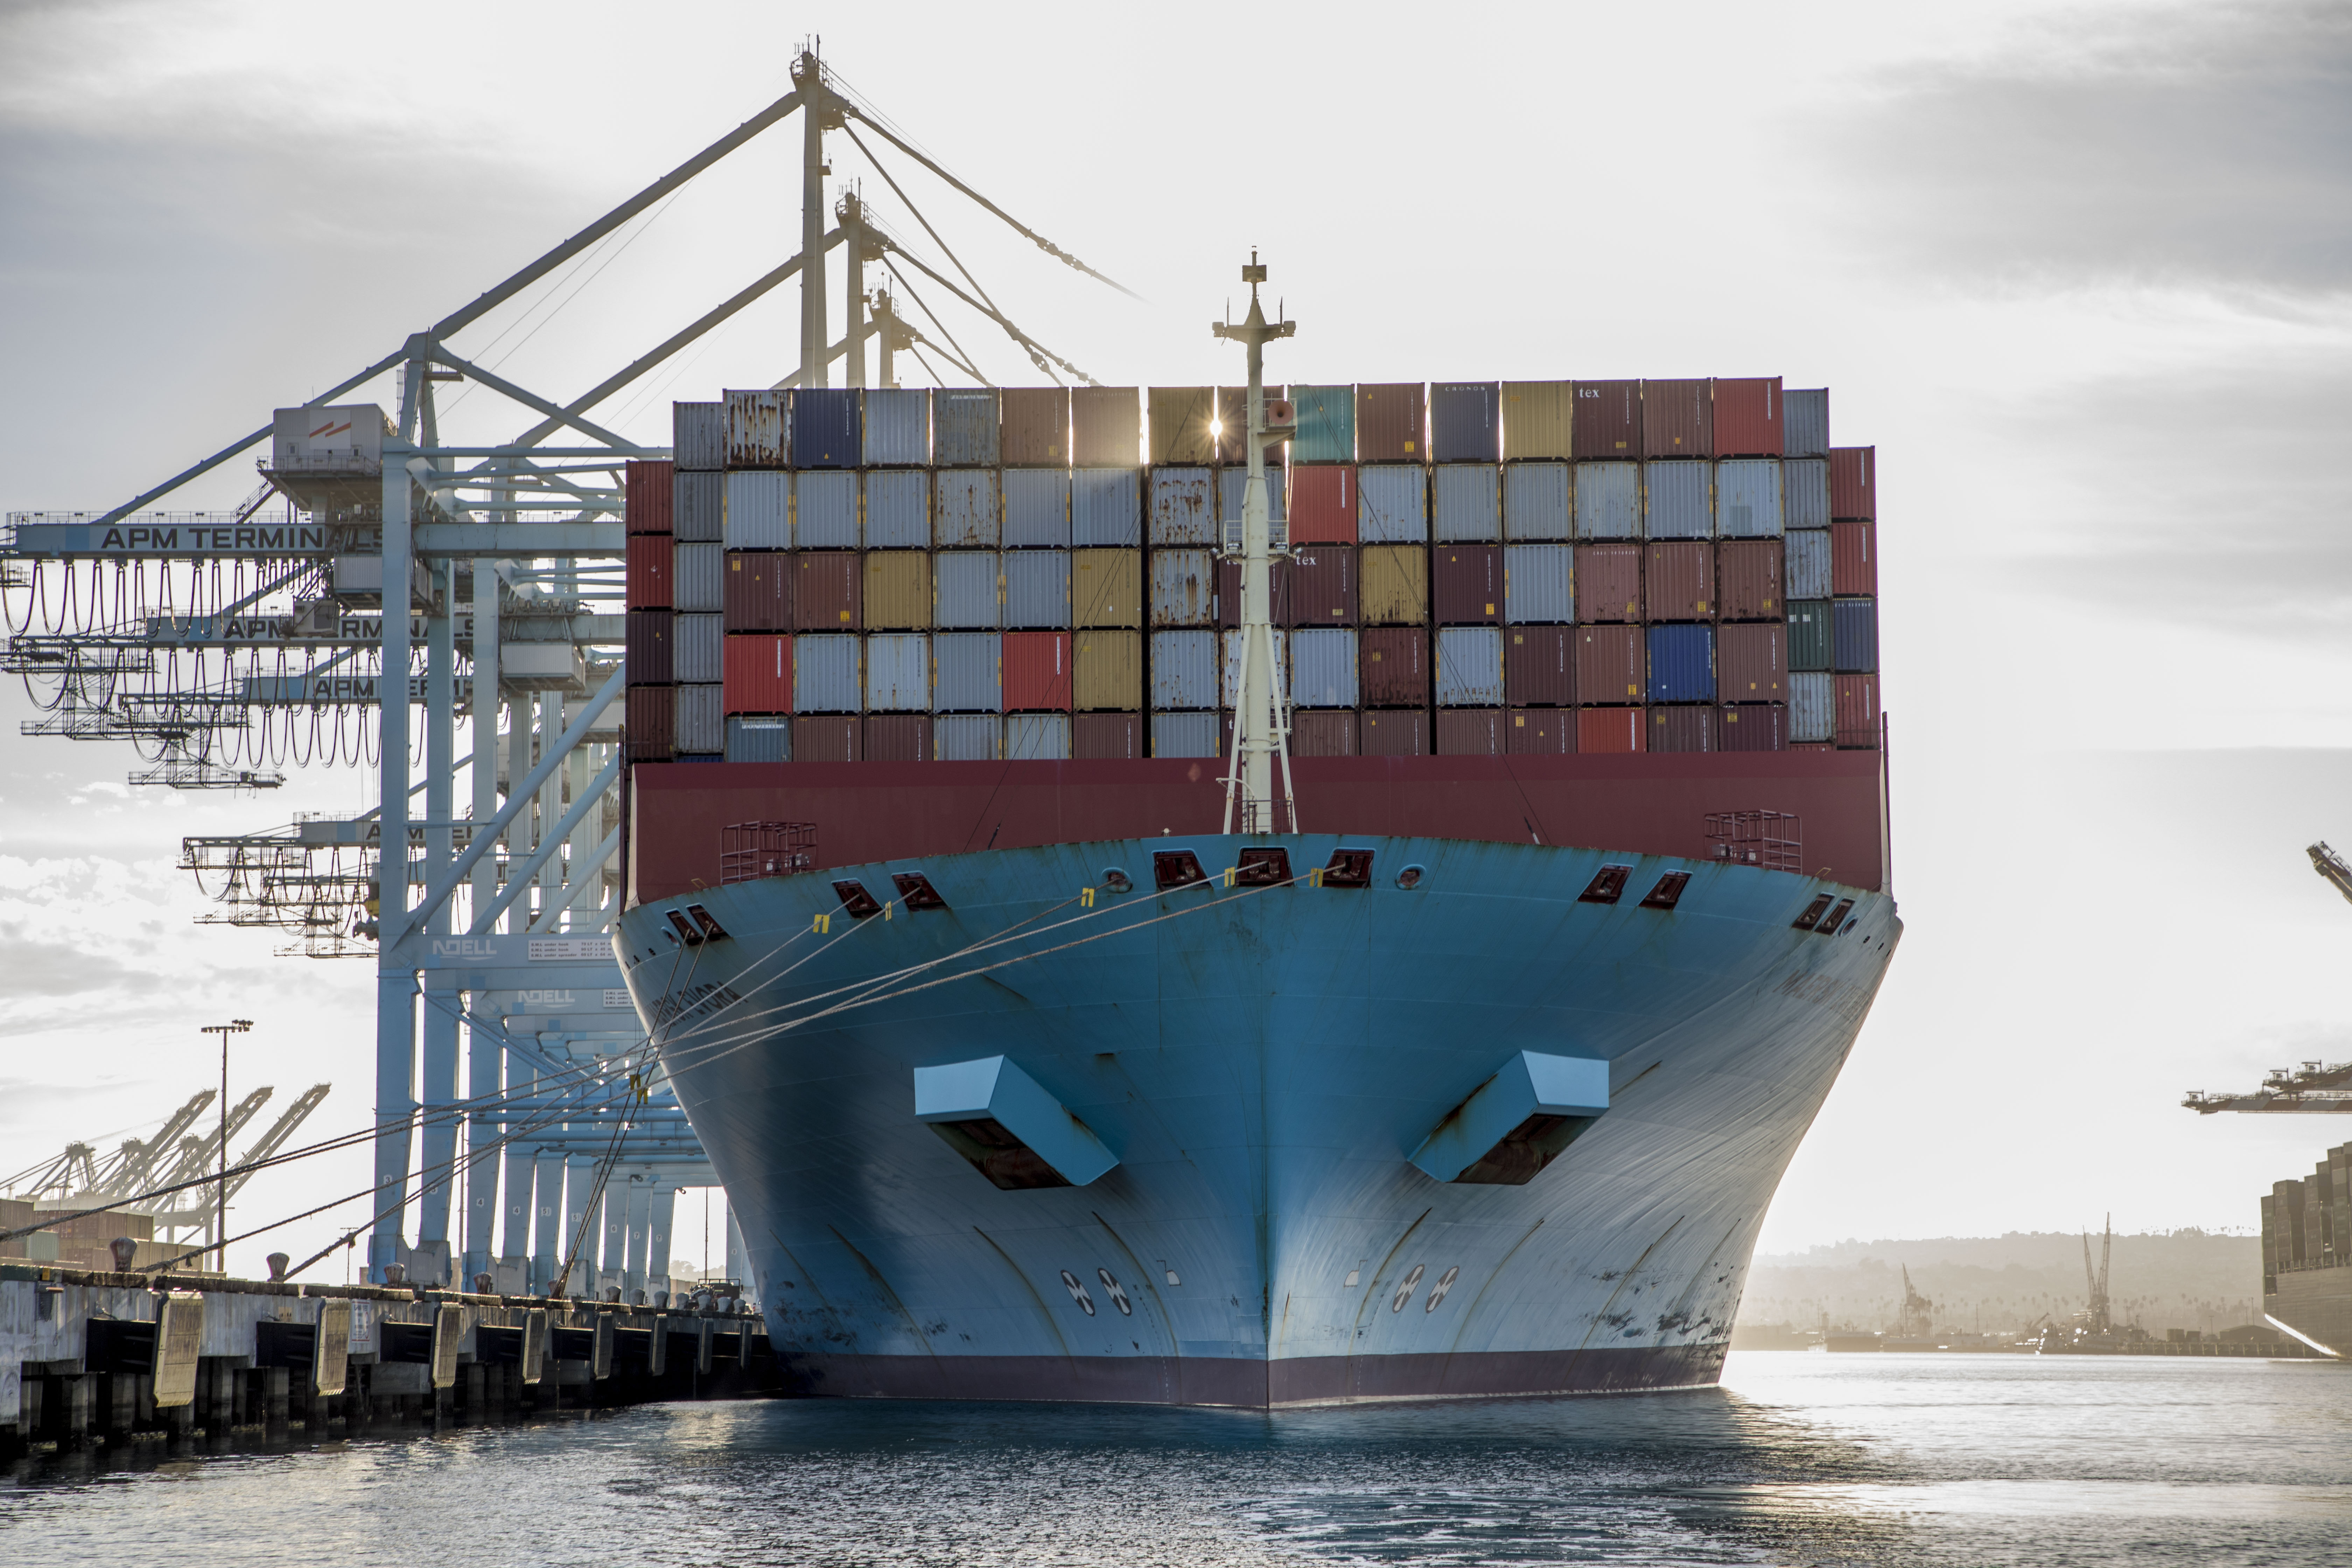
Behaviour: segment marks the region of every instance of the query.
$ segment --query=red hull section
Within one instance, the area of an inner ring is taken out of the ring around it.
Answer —
[[[1215,833],[1223,813],[1222,760],[641,764],[632,769],[628,851],[632,902],[666,898],[719,882],[722,830],[730,824],[778,819],[815,825],[819,867],[1074,842]],[[1685,754],[1299,757],[1293,761],[1302,823],[1315,830],[1580,847],[1691,858],[1707,858],[1706,814],[1750,808],[1793,812],[1801,818],[1805,868],[1850,886],[1876,889],[1883,884],[1880,756],[1875,751]]]

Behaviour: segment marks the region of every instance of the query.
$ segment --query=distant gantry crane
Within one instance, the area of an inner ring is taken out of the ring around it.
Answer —
[[[2189,1091],[2181,1104],[2204,1115],[2223,1111],[2303,1114],[2352,1114],[2352,1061],[2331,1064],[2307,1059],[2294,1068],[2273,1068],[2258,1089],[2247,1093]],[[2310,845],[2306,850],[2315,872],[2352,903],[2352,867],[2323,840]]]

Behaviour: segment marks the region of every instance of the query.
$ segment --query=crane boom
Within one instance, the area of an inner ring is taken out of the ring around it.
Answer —
[[[2318,875],[2330,883],[2348,901],[2352,901],[2352,868],[2323,840],[2307,847],[2307,852]]]
[[[2260,1089],[2251,1093],[2188,1091],[2182,1106],[2206,1115],[2222,1111],[2317,1114],[2352,1114],[2352,1062],[2326,1063],[2307,1059],[2296,1069],[2276,1068],[2267,1075]],[[2306,847],[2315,871],[2352,902],[2352,867],[2323,840]]]

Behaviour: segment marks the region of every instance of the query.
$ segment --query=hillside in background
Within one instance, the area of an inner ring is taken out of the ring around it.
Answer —
[[[2047,1315],[2060,1322],[2086,1305],[2083,1237],[2065,1233],[2011,1233],[2000,1237],[1843,1242],[1798,1253],[1756,1257],[1738,1315],[1741,1324],[1785,1323],[1811,1329],[1827,1313],[1832,1326],[1871,1331],[1890,1328],[1903,1298],[1902,1268],[1907,1266],[1914,1287],[1935,1303],[1934,1321],[1938,1329],[2005,1332]],[[2261,1321],[2259,1237],[2188,1230],[2114,1237],[2109,1289],[2114,1321],[2158,1331],[2172,1327],[2216,1330]],[[2095,1234],[2089,1243],[2095,1268],[2102,1242]]]

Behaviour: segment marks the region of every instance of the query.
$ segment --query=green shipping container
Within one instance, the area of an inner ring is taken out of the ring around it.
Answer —
[[[1792,671],[1826,671],[1832,669],[1833,647],[1832,605],[1827,601],[1791,601],[1789,605],[1789,668]]]
[[[1291,461],[1301,463],[1344,463],[1355,460],[1355,391],[1351,385],[1333,386],[1298,386],[1291,389],[1297,426],[1291,443]]]

